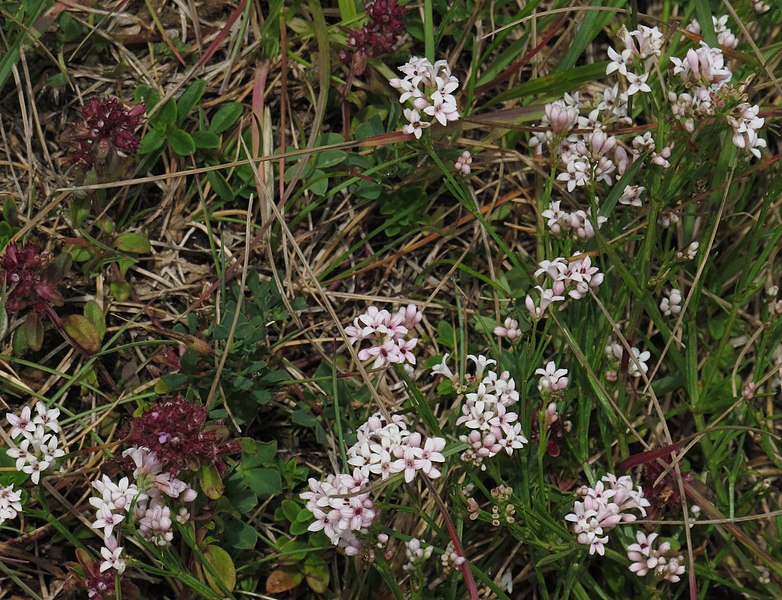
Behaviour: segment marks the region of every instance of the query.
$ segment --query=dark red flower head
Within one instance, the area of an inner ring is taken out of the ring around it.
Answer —
[[[655,519],[668,507],[675,509],[681,509],[681,496],[677,479],[673,469],[660,478],[666,468],[657,460],[651,460],[645,464],[641,479],[644,495],[651,503],[649,510],[650,518]],[[684,483],[692,484],[695,480],[689,472],[683,471],[681,473]]]
[[[375,57],[392,52],[397,39],[404,29],[404,22],[405,8],[398,5],[397,0],[373,0],[365,3],[365,9],[370,21],[367,25],[349,31],[347,43],[352,52],[351,67],[355,75],[361,75],[366,67],[367,58]],[[340,54],[341,59],[347,61],[351,54],[343,50]]]
[[[206,426],[207,412],[205,407],[190,401],[179,394],[171,399],[154,404],[141,415],[130,420],[126,434],[128,446],[146,447],[155,452],[164,470],[174,475],[185,469],[196,469],[203,464],[213,464],[221,474],[227,469],[222,457],[226,455],[240,452],[241,448],[238,442],[226,440],[227,432],[218,421]]]
[[[99,563],[95,562],[92,566],[83,582],[90,598],[96,600],[102,600],[109,597],[115,597],[115,579],[114,570],[109,570],[101,572]]]
[[[7,296],[6,309],[13,312],[21,310],[31,305],[35,305],[41,302],[54,305],[62,305],[63,298],[56,288],[60,278],[50,267],[49,255],[42,253],[35,244],[28,244],[24,249],[20,249],[15,241],[7,245],[5,252],[0,262],[0,274],[2,278]]]
[[[141,139],[134,133],[140,124],[146,109],[144,104],[139,104],[128,109],[118,99],[110,97],[92,97],[83,105],[81,111],[84,125],[77,126],[70,136],[73,140],[71,162],[81,162],[90,167],[109,163],[111,155],[120,150],[128,154],[135,154]]]

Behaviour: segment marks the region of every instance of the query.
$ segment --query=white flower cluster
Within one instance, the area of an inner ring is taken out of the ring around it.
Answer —
[[[627,113],[628,93],[619,93],[618,84],[604,90],[602,100],[584,117],[579,112],[584,105],[577,94],[565,94],[564,98],[547,105],[541,124],[545,129],[532,135],[529,143],[540,153],[546,146],[552,155],[559,157],[560,172],[556,179],[565,183],[569,192],[588,185],[594,185],[602,181],[609,185],[646,151],[650,151],[652,163],[666,168],[670,166],[667,160],[671,155],[671,147],[665,147],[655,153],[655,143],[649,132],[635,137],[629,152],[603,129],[610,124],[628,124],[632,122]],[[548,219],[548,225],[554,235],[570,229],[579,239],[588,239],[594,236],[594,225],[583,210],[570,213],[562,211],[559,204],[554,201],[542,215]],[[641,186],[627,186],[619,203],[640,206],[640,195],[645,189]],[[574,126],[587,133],[570,133]],[[598,227],[605,221],[600,217]]]
[[[406,76],[402,78],[394,78],[389,81],[390,85],[400,91],[400,103],[404,104],[410,101],[412,108],[404,108],[404,115],[408,122],[403,129],[404,133],[413,134],[416,138],[420,138],[424,128],[430,127],[435,119],[444,126],[450,121],[459,120],[459,114],[453,92],[459,88],[459,80],[453,74],[446,60],[439,60],[433,64],[425,58],[413,57],[398,69]]]
[[[434,547],[432,546],[428,546],[424,547],[420,540],[416,538],[412,538],[405,543],[405,551],[407,562],[402,568],[406,571],[415,571],[418,566],[425,562],[431,557]]]
[[[542,318],[548,306],[554,302],[561,302],[565,300],[565,294],[571,298],[577,300],[583,298],[591,288],[595,289],[602,283],[604,276],[596,266],[592,266],[590,256],[577,251],[569,261],[561,256],[552,261],[546,260],[539,263],[539,269],[535,271],[535,277],[546,276],[551,280],[550,287],[536,286],[540,297],[537,304],[530,295],[526,295],[525,304],[533,319],[536,320]]]
[[[659,307],[664,316],[678,315],[681,311],[682,307],[681,308],[682,297],[680,289],[673,288],[670,290],[665,292],[665,296],[661,299]]]
[[[663,541],[656,549],[652,546],[659,534],[653,533],[647,535],[639,530],[636,534],[637,542],[627,547],[627,556],[633,562],[628,569],[641,578],[651,571],[657,577],[675,583],[680,581],[680,576],[685,573],[684,558],[680,553],[672,553],[671,543]]]
[[[356,533],[365,534],[375,519],[377,512],[368,492],[360,492],[367,482],[360,469],[355,469],[353,475],[345,474],[331,474],[323,482],[310,477],[309,482],[310,491],[301,493],[300,497],[307,501],[306,507],[314,516],[314,521],[309,525],[309,531],[323,531],[334,545],[343,549],[348,556],[354,556],[361,553],[363,546]]]
[[[516,389],[514,380],[506,370],[499,374],[487,367],[497,364],[495,360],[482,356],[467,355],[475,365],[475,375],[469,378],[473,386],[477,383],[475,390],[464,395],[465,399],[462,405],[462,414],[456,421],[457,426],[464,424],[471,432],[466,435],[460,435],[459,440],[471,447],[461,455],[462,460],[472,462],[484,469],[483,459],[492,457],[504,450],[509,456],[516,450],[528,442],[521,430],[518,414],[510,410],[519,400],[519,394]],[[452,382],[457,383],[457,379],[446,363],[449,354],[445,354],[441,363],[432,369],[432,373],[448,377]]]
[[[605,555],[605,545],[609,539],[607,533],[621,522],[633,522],[638,518],[630,510],[637,510],[641,516],[646,516],[646,508],[651,504],[644,496],[640,486],[634,489],[632,479],[628,476],[617,477],[612,474],[607,474],[592,488],[584,486],[578,491],[583,500],[574,502],[573,511],[564,518],[573,524],[573,529],[579,543],[589,546],[589,554]]]
[[[632,346],[631,350],[635,360],[628,360],[628,375],[634,377],[638,378],[644,375],[648,372],[648,366],[646,363],[649,359],[651,355],[649,351],[645,351],[641,352],[638,348]],[[614,368],[617,368],[621,362],[624,351],[623,346],[616,342],[609,341],[605,348],[605,353]],[[606,376],[610,380],[616,380],[616,371],[609,371]]]
[[[393,474],[404,472],[406,482],[411,482],[418,471],[431,478],[437,478],[441,474],[434,463],[443,463],[445,459],[441,452],[445,446],[445,439],[437,437],[425,438],[418,433],[409,431],[403,417],[394,414],[390,423],[378,412],[357,430],[358,441],[347,451],[349,465],[354,466],[353,474],[330,474],[324,482],[310,477],[308,482],[310,490],[299,495],[307,501],[306,507],[315,517],[309,527],[310,531],[323,530],[334,545],[343,548],[347,555],[352,556],[362,553],[363,545],[357,534],[365,535],[378,513],[369,493],[360,491],[369,484],[373,476],[379,476],[382,481]]]
[[[758,116],[759,112],[759,105],[751,106],[745,102],[740,104],[733,109],[732,114],[727,117],[728,122],[734,130],[732,141],[737,148],[748,150],[757,158],[761,157],[760,148],[765,148],[767,145],[766,140],[758,137],[758,131],[764,124],[765,119]]]
[[[705,42],[701,42],[698,49],[689,49],[684,58],[671,57],[674,75],[679,76],[688,90],[677,94],[674,90],[668,93],[672,111],[675,117],[680,120],[687,131],[694,132],[695,120],[714,116],[718,108],[733,104],[732,99],[743,94],[742,88],[736,89],[728,85],[733,75],[727,66],[721,49],[709,47]],[[735,146],[749,152],[757,158],[761,156],[760,149],[767,146],[766,140],[758,136],[758,131],[764,124],[764,119],[758,116],[760,107],[750,105],[747,101],[731,107],[726,119],[734,131],[732,141]],[[730,47],[735,38],[726,26],[727,15],[715,20],[715,28],[722,37],[721,45]]]
[[[571,232],[578,239],[583,241],[593,238],[595,233],[591,220],[584,210],[579,210],[572,212],[566,212],[560,208],[561,201],[551,201],[548,209],[540,213],[547,221],[547,226],[554,237],[558,237],[564,232]],[[607,221],[606,217],[598,216],[598,227]]]
[[[628,85],[626,94],[631,96],[639,92],[652,92],[647,81],[654,65],[661,54],[663,39],[663,35],[656,26],[652,28],[641,26],[637,30],[629,31],[623,26],[619,33],[625,48],[621,53],[611,47],[607,48],[610,60],[605,74],[610,74],[616,72],[624,77]]]
[[[424,438],[420,433],[409,431],[403,417],[394,414],[391,423],[386,423],[384,418],[380,413],[376,413],[357,430],[358,441],[347,451],[348,463],[352,466],[359,469],[365,479],[377,474],[382,479],[386,479],[392,474],[404,472],[406,482],[411,482],[418,470],[431,479],[438,478],[441,474],[435,463],[442,463],[446,460],[441,453],[446,443],[445,438],[435,437]]]
[[[738,39],[727,26],[728,15],[723,15],[719,17],[712,16],[714,30],[717,35],[717,41],[720,46],[731,48],[736,48],[738,44]],[[694,18],[686,28],[686,30],[697,34],[701,34],[701,24]]]
[[[368,307],[365,313],[355,318],[352,325],[345,327],[345,332],[348,336],[348,343],[353,344],[360,342],[369,341],[373,345],[361,349],[358,354],[360,360],[365,361],[374,358],[373,368],[378,368],[390,363],[405,363],[416,364],[416,358],[412,351],[418,342],[418,338],[410,338],[406,337],[422,319],[422,314],[413,303],[393,314],[384,309],[380,310],[373,306]]]
[[[0,485],[0,524],[4,523],[7,520],[14,519],[18,513],[22,512],[21,499],[21,491],[14,491],[14,485],[10,484],[9,486]]]
[[[6,413],[6,419],[12,427],[11,438],[24,437],[16,448],[11,448],[6,451],[9,457],[16,459],[15,468],[19,471],[30,474],[33,484],[39,484],[41,473],[53,466],[56,459],[65,455],[64,450],[60,449],[57,434],[60,430],[58,419],[60,413],[59,409],[47,409],[43,402],[37,401],[35,408],[37,414],[33,417],[29,406],[25,406],[18,416],[11,413]]]
[[[191,502],[196,499],[198,493],[187,484],[167,472],[163,474],[161,465],[155,453],[146,448],[133,447],[123,452],[123,457],[129,457],[135,465],[132,483],[129,477],[122,477],[116,484],[106,475],[91,483],[97,494],[88,500],[96,512],[96,518],[92,525],[93,529],[102,530],[105,546],[100,550],[104,560],[101,564],[101,572],[112,568],[121,574],[125,568],[125,562],[121,557],[123,548],[118,546],[117,538],[114,534],[115,528],[119,531],[129,512],[134,522],[138,523],[139,534],[145,539],[158,546],[169,546],[173,538],[173,527],[170,508],[165,505],[164,495],[186,502]]]
[[[536,375],[541,375],[538,385],[538,389],[542,395],[547,396],[559,394],[565,390],[568,384],[568,370],[563,368],[558,369],[553,361],[549,361],[544,368],[538,368],[535,372]],[[552,403],[549,407],[550,410],[553,404],[553,410],[556,414],[556,404]],[[556,420],[555,417],[552,422]]]

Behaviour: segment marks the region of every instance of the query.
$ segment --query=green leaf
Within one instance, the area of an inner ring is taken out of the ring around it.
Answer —
[[[83,351],[88,354],[94,354],[100,351],[101,345],[101,339],[94,325],[85,317],[81,315],[76,314],[69,315],[62,320],[62,324],[65,331],[74,343]]]
[[[196,80],[188,86],[177,101],[178,115],[177,123],[181,125],[196,105],[201,99],[207,88],[207,81],[200,80]]]
[[[207,497],[213,500],[217,500],[223,495],[224,489],[224,485],[219,472],[213,464],[202,465],[199,471],[199,482],[201,488]]]
[[[219,171],[209,171],[206,176],[208,181],[214,190],[221,199],[231,203],[235,199],[235,195],[224,176]]]
[[[310,428],[314,427],[318,424],[317,418],[313,415],[307,410],[299,409],[294,411],[291,415],[291,419],[295,424]]]
[[[89,215],[91,202],[88,197],[84,196],[85,197],[74,197],[71,203],[71,218],[75,227],[79,229]]]
[[[280,594],[291,590],[295,588],[300,584],[304,577],[303,573],[297,571],[293,571],[281,569],[276,569],[270,573],[266,581],[266,592],[270,594]]]
[[[141,84],[136,87],[134,94],[134,99],[137,104],[143,102],[148,112],[157,105],[160,99],[158,94],[148,86],[143,84]]]
[[[12,344],[12,348],[14,356],[21,356],[29,349],[29,345],[28,345],[24,327],[19,327],[14,333]]]
[[[299,513],[302,508],[294,500],[286,499],[282,501],[281,506],[283,513],[287,519],[291,522],[296,522]]]
[[[236,571],[232,560],[230,556],[225,550],[218,546],[214,545],[209,545],[204,550],[204,556],[206,560],[219,579],[219,581],[214,579],[209,569],[204,569],[208,584],[218,594],[224,593],[224,589],[231,593],[236,586]]]
[[[310,177],[311,182],[307,189],[319,196],[324,196],[328,188],[328,178],[324,172],[320,170],[315,170]]]
[[[255,547],[258,538],[258,534],[254,527],[236,519],[230,518],[225,520],[224,535],[225,542],[231,546],[230,547],[238,549],[251,549]]]
[[[129,284],[124,281],[119,282],[110,282],[110,291],[113,298],[117,301],[121,302],[125,301],[129,298],[131,289]]]
[[[347,157],[347,153],[340,150],[333,149],[320,152],[316,154],[315,163],[316,167],[323,169],[336,165],[344,161]]]
[[[245,470],[243,473],[245,481],[251,490],[260,498],[265,498],[282,493],[282,483],[280,475],[276,469],[262,468]]]
[[[294,522],[291,525],[289,530],[291,535],[295,536],[304,535],[309,529],[309,523]]]
[[[101,339],[102,339],[106,331],[106,327],[105,316],[102,310],[96,301],[90,300],[84,305],[84,316],[93,324]]]
[[[150,125],[155,129],[161,129],[162,131],[166,131],[174,127],[177,121],[178,112],[176,102],[172,100],[168,100],[150,119]]]
[[[324,559],[318,554],[310,553],[305,560],[304,565],[304,574],[308,584],[313,591],[319,594],[325,593],[328,587],[330,577],[330,573],[328,565]]]
[[[239,119],[245,107],[240,103],[231,102],[223,105],[217,112],[212,119],[209,129],[211,132],[218,135],[231,127]]]
[[[697,19],[701,26],[701,33],[705,42],[711,47],[716,47],[718,44],[713,22],[713,14],[708,2],[701,0],[697,0],[695,4]]]
[[[43,324],[39,315],[34,312],[30,312],[26,318],[23,325],[25,338],[28,346],[34,351],[40,350],[42,346],[44,334]]]
[[[146,236],[138,232],[125,232],[117,237],[114,242],[114,245],[118,250],[134,254],[147,254],[151,252],[151,246],[149,241]]]
[[[138,154],[148,154],[160,149],[163,145],[166,139],[163,131],[156,129],[150,129],[142,139],[138,149]]]
[[[192,134],[192,138],[195,144],[198,149],[216,149],[220,147],[220,139],[218,135],[208,131],[197,131]]]
[[[181,129],[176,129],[168,135],[169,142],[176,153],[181,156],[188,156],[193,154],[197,148],[192,137],[185,131]]]

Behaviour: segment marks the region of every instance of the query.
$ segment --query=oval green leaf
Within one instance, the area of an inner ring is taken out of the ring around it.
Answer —
[[[227,592],[232,592],[236,584],[236,571],[232,560],[230,556],[225,550],[218,546],[214,545],[210,545],[205,548],[204,553],[205,558],[218,579],[213,576],[208,568],[204,569],[208,583],[213,590],[219,594]]]
[[[79,349],[88,354],[94,354],[100,351],[101,345],[101,340],[97,330],[94,326],[87,318],[82,315],[75,314],[69,315],[62,320],[62,324],[65,331],[71,340]]]

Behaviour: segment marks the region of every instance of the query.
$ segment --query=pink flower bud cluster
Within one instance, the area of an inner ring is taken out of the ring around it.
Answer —
[[[444,126],[450,121],[459,120],[459,114],[453,93],[459,88],[459,80],[453,74],[446,60],[439,60],[433,64],[425,58],[412,57],[409,62],[399,68],[404,74],[405,78],[394,78],[389,81],[390,85],[400,91],[400,104],[411,103],[413,108],[405,108],[403,112],[408,122],[403,129],[404,133],[413,134],[417,139],[421,137],[424,128],[431,126],[435,120]]]
[[[632,480],[629,476],[616,477],[612,474],[607,474],[592,488],[584,486],[578,491],[582,499],[574,502],[573,512],[565,516],[565,520],[571,523],[578,542],[589,547],[589,554],[605,555],[605,545],[609,540],[607,533],[622,522],[634,522],[638,516],[630,511],[637,510],[641,516],[646,516],[646,508],[651,504],[644,496],[641,486],[634,488]]]
[[[636,534],[636,542],[627,547],[627,556],[632,563],[629,567],[630,571],[643,578],[650,572],[654,573],[655,577],[675,583],[680,581],[680,576],[685,573],[684,558],[680,553],[672,551],[671,543],[667,542],[660,543],[658,547],[654,549],[654,544],[659,534],[653,533],[647,535],[640,530]]]
[[[753,8],[758,14],[762,14],[771,10],[771,5],[767,3],[763,0],[752,0]]]
[[[58,419],[60,413],[59,409],[49,409],[40,401],[35,406],[36,414],[32,417],[30,406],[25,406],[19,415],[7,413],[5,418],[12,427],[10,437],[14,439],[23,436],[17,447],[6,450],[7,455],[15,460],[16,470],[30,475],[33,483],[39,484],[41,473],[52,467],[57,459],[65,455],[65,451],[59,448],[59,440],[56,434],[60,431]]]
[[[584,210],[579,210],[572,212],[566,212],[560,208],[561,201],[551,201],[548,209],[543,211],[541,214],[547,221],[547,226],[554,237],[558,237],[564,232],[569,232],[576,238],[583,241],[593,238],[595,234],[595,230],[589,217]],[[607,221],[606,217],[598,216],[598,227]]]
[[[455,547],[452,541],[449,542],[440,558],[441,565],[444,573],[448,574],[453,571],[460,569],[464,563],[466,559],[456,551]]]
[[[420,540],[416,538],[412,538],[405,543],[405,554],[408,562],[402,567],[404,571],[414,571],[430,558],[434,549],[434,546],[424,546]]]
[[[561,256],[552,261],[546,260],[539,263],[539,268],[535,272],[535,277],[545,276],[549,281],[549,287],[535,286],[540,300],[536,302],[531,295],[526,295],[525,304],[534,321],[543,317],[548,306],[553,303],[565,301],[566,295],[575,300],[583,298],[589,290],[598,288],[603,281],[604,275],[600,272],[598,267],[592,265],[590,256],[577,251],[569,261]]]
[[[712,48],[702,41],[698,49],[689,49],[684,58],[671,57],[671,62],[673,66],[673,74],[679,76],[684,83],[697,87],[704,87],[710,91],[717,91],[730,81],[732,73],[725,64],[723,52],[718,48]]]
[[[395,315],[384,309],[380,310],[374,306],[370,306],[365,313],[355,318],[352,325],[345,327],[345,332],[348,336],[348,340],[350,344],[370,342],[371,346],[362,348],[358,354],[359,359],[363,361],[374,359],[373,368],[379,368],[392,363],[408,363],[412,365],[416,365],[416,358],[412,351],[419,339],[412,337],[407,337],[422,319],[422,314],[413,303],[404,308],[400,309]]]
[[[728,19],[728,15],[723,15],[719,17],[713,16],[712,17],[714,31],[717,36],[717,41],[720,46],[730,48],[736,48],[738,44],[738,39],[727,26]],[[697,34],[701,34],[701,24],[694,18],[686,28],[686,30]]]
[[[469,151],[465,150],[457,159],[455,163],[455,170],[460,174],[465,177],[469,176],[471,172],[471,165],[473,160]]]
[[[509,317],[504,320],[503,325],[499,325],[493,329],[493,333],[499,337],[507,337],[512,342],[519,338],[522,333],[519,327],[519,322],[516,320]]]
[[[661,299],[659,307],[664,316],[675,316],[679,314],[682,308],[681,306],[682,298],[681,292],[678,288],[673,288],[665,292],[665,296]]]
[[[527,440],[521,430],[518,414],[511,409],[519,402],[519,394],[515,386],[515,382],[507,370],[499,374],[489,368],[497,362],[482,355],[467,355],[475,367],[475,375],[470,375],[465,385],[472,390],[464,394],[464,401],[461,408],[462,414],[456,421],[457,426],[464,425],[470,432],[459,436],[459,440],[471,447],[461,455],[462,460],[474,463],[484,469],[483,460],[495,456],[503,450],[509,455],[526,444]],[[432,373],[445,376],[456,382],[456,378],[446,364],[447,354],[441,364],[432,369]]]
[[[557,176],[557,180],[565,182],[569,193],[577,188],[602,181],[609,185],[613,184],[613,177],[619,165],[626,166],[627,162],[626,153],[622,147],[617,145],[616,138],[605,133],[602,129],[596,128],[586,138],[568,146],[560,143],[560,157],[562,166],[564,170]]]

